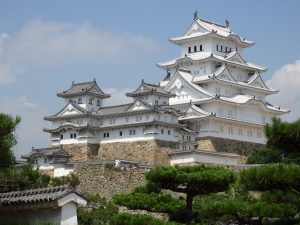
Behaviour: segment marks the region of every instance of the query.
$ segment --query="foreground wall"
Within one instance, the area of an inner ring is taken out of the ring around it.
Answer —
[[[136,187],[144,184],[145,182],[144,174],[147,170],[138,168],[130,169],[124,171],[114,168],[114,165],[108,165],[98,161],[87,161],[85,162],[80,162],[76,163],[74,170],[75,175],[80,179],[80,183],[77,187],[77,192],[84,194],[98,194],[106,199],[110,199],[114,195],[120,193],[127,193],[132,191]]]

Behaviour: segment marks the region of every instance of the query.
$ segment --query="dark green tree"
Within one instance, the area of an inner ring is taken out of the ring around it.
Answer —
[[[189,225],[193,220],[195,216],[193,209],[193,200],[196,195],[206,195],[213,193],[225,191],[229,189],[231,183],[235,182],[235,176],[234,172],[226,168],[203,165],[194,166],[159,167],[153,169],[146,174],[146,179],[148,183],[145,188],[141,188],[128,195],[118,195],[113,198],[115,203],[127,206],[128,208],[135,209],[144,209],[149,211],[164,212],[169,213],[170,219],[179,222],[183,222]],[[168,190],[173,192],[177,192],[185,194],[185,200],[183,197],[179,199],[163,192],[162,190]]]
[[[252,164],[257,163],[275,163],[280,162],[291,163],[295,163],[300,164],[300,119],[293,122],[285,122],[278,118],[273,118],[271,124],[267,124],[264,128],[264,131],[267,138],[267,143],[266,148],[256,150],[251,153],[248,158],[248,163]]]
[[[21,120],[20,117],[12,118],[11,116],[1,113],[0,114],[0,169],[6,169],[12,167],[15,163],[15,159],[14,155],[12,151],[12,147],[17,143],[14,132],[17,126]]]
[[[298,217],[300,206],[300,166],[293,164],[268,164],[265,165],[243,170],[240,173],[240,178],[235,187],[235,193],[231,195],[218,194],[214,194],[195,199],[194,206],[196,210],[201,212],[204,219],[203,221],[212,224],[218,224],[215,222],[220,221],[227,222],[231,220],[239,221],[239,224],[260,225],[273,224],[290,225],[299,223]]]

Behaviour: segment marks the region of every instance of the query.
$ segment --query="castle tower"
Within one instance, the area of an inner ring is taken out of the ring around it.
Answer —
[[[171,38],[171,42],[181,47],[181,56],[166,62],[158,63],[157,66],[167,71],[167,77],[159,83],[165,90],[175,94],[169,101],[171,106],[177,108],[184,108],[189,107],[189,103],[193,105],[184,117],[179,118],[180,122],[188,124],[189,128],[197,132],[198,147],[203,149],[221,151],[231,151],[244,154],[249,150],[257,147],[266,143],[266,139],[263,131],[263,127],[266,123],[270,123],[272,118],[289,112],[290,111],[273,105],[266,101],[266,96],[279,92],[270,88],[263,81],[261,74],[268,69],[265,67],[256,65],[246,61],[243,57],[243,53],[244,49],[253,46],[254,42],[248,40],[237,35],[230,29],[228,20],[225,25],[222,25],[198,18],[196,14],[191,26],[188,29],[182,36]]]
[[[57,96],[65,99],[65,105],[59,112],[52,116],[44,117],[45,120],[52,122],[52,128],[45,128],[44,131],[50,133],[50,140],[53,147],[63,145],[65,150],[72,154],[74,160],[85,160],[95,155],[99,147],[99,123],[98,118],[94,114],[99,108],[103,107],[103,99],[110,97],[110,95],[103,92],[99,87],[96,81],[94,80],[90,82],[80,83],[72,83],[71,87],[67,90],[57,94]]]

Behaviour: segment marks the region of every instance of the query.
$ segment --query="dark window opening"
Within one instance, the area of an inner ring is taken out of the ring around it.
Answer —
[[[122,131],[120,131],[119,134],[119,136],[122,136]]]
[[[78,100],[78,104],[82,104],[82,99],[80,97]]]
[[[191,53],[191,47],[188,47],[188,53]]]
[[[194,52],[197,52],[197,46],[194,46]]]
[[[100,100],[97,100],[97,106],[100,106]]]
[[[217,43],[216,48],[216,50],[219,51],[219,47]]]
[[[61,134],[60,137],[60,139],[63,139],[63,134]]]
[[[200,45],[200,51],[203,51],[203,47],[204,46]]]
[[[89,104],[94,104],[92,102],[92,98],[89,99]]]

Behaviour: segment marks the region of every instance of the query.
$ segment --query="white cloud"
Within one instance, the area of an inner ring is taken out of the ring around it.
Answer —
[[[284,120],[292,121],[300,118],[300,60],[298,60],[293,64],[289,64],[285,65],[275,73],[272,77],[267,83],[270,86],[275,89],[279,89],[279,93],[271,96],[268,98],[271,103],[278,105],[285,108],[290,108],[291,112],[283,117]]]
[[[108,60],[120,63],[132,62],[140,56],[140,54],[152,51],[158,48],[158,44],[146,37],[125,33],[118,33],[106,31],[92,26],[88,24],[76,25],[76,24],[53,22],[45,22],[40,19],[36,19],[26,24],[19,33],[13,36],[4,33],[0,34],[0,84],[4,84],[12,81],[29,70],[41,67],[45,68],[53,66],[81,63],[95,63]]]
[[[0,97],[0,112],[8,114],[12,116],[16,116],[17,115],[21,117],[21,121],[16,130],[16,134],[18,143],[14,148],[15,155],[19,158],[20,156],[29,152],[32,146],[39,147],[45,147],[49,146],[49,135],[45,134],[42,130],[44,127],[48,125],[43,119],[43,113],[45,113],[45,110],[41,108],[35,103],[30,102],[24,95],[16,100],[6,97]]]

